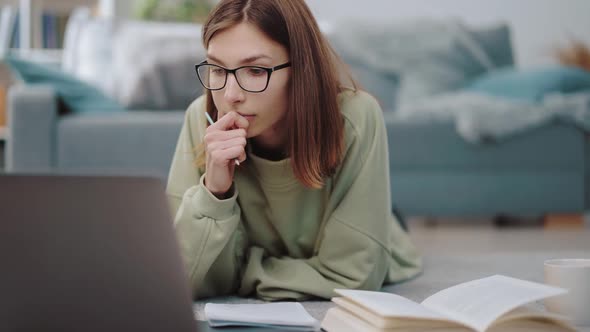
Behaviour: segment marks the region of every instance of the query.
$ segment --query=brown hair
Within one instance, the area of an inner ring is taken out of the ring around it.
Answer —
[[[323,186],[325,178],[333,175],[341,161],[343,152],[344,122],[336,97],[341,90],[339,72],[344,66],[320,31],[318,25],[311,12],[303,0],[222,0],[210,13],[203,28],[202,36],[205,49],[215,33],[243,22],[254,24],[270,38],[284,46],[289,53],[292,66],[287,117],[288,142],[287,150],[291,158],[294,173],[301,183],[310,188],[319,188]],[[213,102],[211,91],[207,91],[207,111],[214,119],[217,115],[217,110]],[[201,148],[199,161],[204,164],[204,152]],[[354,90],[356,85],[348,73],[346,76],[352,84]]]

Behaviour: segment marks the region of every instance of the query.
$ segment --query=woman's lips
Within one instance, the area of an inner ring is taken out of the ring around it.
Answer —
[[[245,118],[249,121],[253,120],[256,116],[254,115],[248,115],[240,114],[241,116]]]

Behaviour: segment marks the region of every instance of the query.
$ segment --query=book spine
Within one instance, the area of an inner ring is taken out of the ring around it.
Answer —
[[[67,15],[61,15],[57,17],[57,48],[62,49],[63,49],[64,45],[65,32],[68,19],[69,19],[69,15],[65,14]]]
[[[49,32],[48,47],[54,49],[58,48],[57,43],[58,36],[57,23],[57,15],[55,14],[50,14],[49,19]]]
[[[54,49],[58,48],[59,31],[58,30],[58,15],[53,13],[45,12],[42,17],[42,26],[43,44],[43,48]]]
[[[47,13],[43,13],[41,17],[41,27],[42,39],[42,43],[41,47],[44,48],[48,48],[49,40],[49,14]]]
[[[20,46],[20,15],[18,11],[15,16],[13,28],[13,32],[11,38],[11,47],[14,48],[19,48]]]

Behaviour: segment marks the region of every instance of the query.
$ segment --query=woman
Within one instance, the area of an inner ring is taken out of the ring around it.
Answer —
[[[265,300],[303,300],[315,297],[331,298],[335,288],[378,289],[385,283],[401,281],[415,276],[420,270],[420,258],[408,237],[391,214],[387,141],[381,111],[376,101],[366,93],[341,86],[334,53],[325,40],[304,0],[222,0],[211,13],[203,29],[203,40],[208,59],[197,66],[198,78],[206,89],[206,95],[193,102],[188,109],[171,168],[167,190],[175,216],[175,226],[195,297],[206,297],[237,293],[243,296],[253,295]],[[216,122],[209,126],[206,113]]]

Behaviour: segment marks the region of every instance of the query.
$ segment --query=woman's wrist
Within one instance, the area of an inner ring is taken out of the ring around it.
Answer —
[[[212,195],[221,200],[230,199],[233,195],[234,189],[233,181],[231,185],[227,190],[217,190],[208,186],[207,183],[206,178],[202,180],[205,187]]]
[[[212,193],[215,197],[221,200],[223,200],[228,199],[232,197],[234,192],[233,187],[234,189],[233,184],[232,185],[228,190],[223,193]]]

